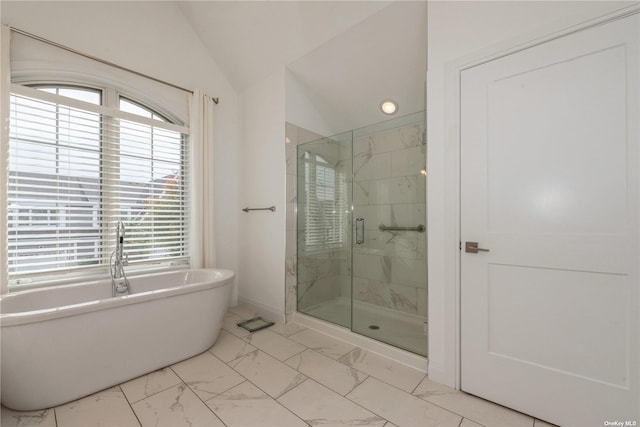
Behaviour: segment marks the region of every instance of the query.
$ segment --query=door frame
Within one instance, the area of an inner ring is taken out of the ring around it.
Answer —
[[[456,390],[461,390],[461,254],[461,194],[460,190],[461,178],[461,122],[460,118],[461,108],[461,73],[465,70],[582,30],[601,25],[640,13],[640,2],[605,14],[595,16],[587,14],[582,16],[568,18],[546,26],[537,31],[515,38],[510,39],[447,63],[445,67],[445,82],[444,93],[445,105],[444,118],[445,140],[453,142],[444,152],[444,210],[446,214],[444,223],[445,237],[444,271],[446,283],[454,286],[445,285],[444,312],[454,313],[452,322],[444,322],[444,335],[454,337],[445,344],[444,355],[454,359],[453,370],[438,372],[434,380],[454,386]]]

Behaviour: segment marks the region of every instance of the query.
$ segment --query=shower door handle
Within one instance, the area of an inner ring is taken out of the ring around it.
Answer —
[[[356,244],[360,245],[364,243],[364,218],[356,218]]]

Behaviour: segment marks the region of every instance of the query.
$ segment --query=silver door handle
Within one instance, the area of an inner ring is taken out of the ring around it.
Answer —
[[[467,241],[466,243],[465,241],[465,252],[468,253],[478,253],[479,251],[488,252],[489,252],[489,249],[483,248],[478,247],[478,242],[471,242]]]
[[[364,243],[364,218],[356,218],[356,244],[360,245]],[[358,236],[360,233],[360,239]]]

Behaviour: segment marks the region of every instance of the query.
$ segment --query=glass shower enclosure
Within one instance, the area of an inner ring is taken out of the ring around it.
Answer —
[[[421,355],[427,356],[426,173],[424,111],[297,146],[297,311],[350,329],[355,332]]]

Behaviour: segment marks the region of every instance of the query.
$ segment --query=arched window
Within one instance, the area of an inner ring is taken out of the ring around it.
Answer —
[[[126,228],[125,246],[131,269],[155,267],[164,264],[188,263],[187,140],[187,129],[169,120],[166,115],[147,105],[117,92],[115,88],[98,88],[65,84],[39,84],[30,86],[13,85],[10,100],[8,219],[8,271],[11,290],[23,289],[57,276],[81,280],[105,272],[115,243],[114,225],[121,219]]]

